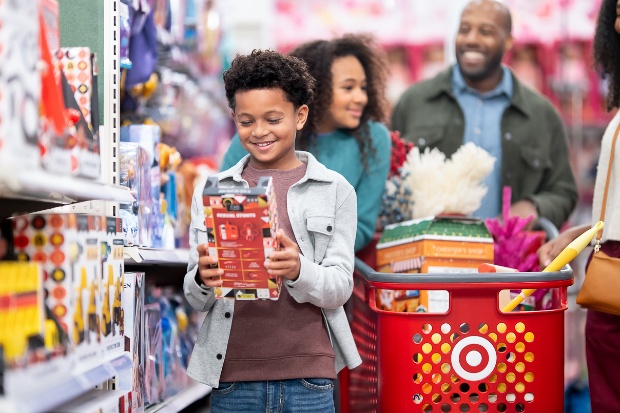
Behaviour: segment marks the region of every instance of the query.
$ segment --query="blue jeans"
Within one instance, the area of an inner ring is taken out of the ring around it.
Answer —
[[[249,382],[220,383],[220,387],[212,389],[210,413],[331,413],[335,412],[333,396],[334,381],[330,379],[292,379],[294,380]]]

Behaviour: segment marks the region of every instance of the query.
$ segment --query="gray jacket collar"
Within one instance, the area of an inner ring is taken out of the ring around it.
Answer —
[[[307,164],[306,174],[299,182],[304,182],[308,180],[327,182],[332,182],[333,180],[329,170],[314,157],[311,153],[303,151],[296,151],[296,154],[299,160]],[[220,173],[219,176],[220,180],[231,178],[237,182],[242,182],[244,181],[241,175],[251,156],[248,154],[241,159],[238,163],[229,169]]]

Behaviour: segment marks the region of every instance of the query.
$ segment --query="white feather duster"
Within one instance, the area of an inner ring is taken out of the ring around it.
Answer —
[[[472,143],[467,143],[457,150],[450,159],[446,160],[445,155],[436,148],[432,150],[428,148],[420,155],[419,148],[415,147],[410,151],[403,167],[403,186],[407,187],[412,191],[411,200],[414,219],[442,214],[459,214],[470,215],[478,209],[487,191],[487,187],[483,184],[483,180],[492,172],[495,160],[489,153]]]

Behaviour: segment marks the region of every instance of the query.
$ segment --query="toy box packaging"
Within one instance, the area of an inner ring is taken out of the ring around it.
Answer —
[[[39,263],[43,273],[43,281],[45,304],[49,312],[46,324],[46,336],[52,337],[51,344],[48,349],[52,357],[63,357],[72,350],[72,339],[75,326],[74,322],[73,265],[77,257],[77,252],[79,248],[77,237],[77,216],[73,214],[34,214],[15,217],[5,223],[11,227],[5,231],[7,237],[9,254],[7,258],[22,261],[30,261]]]
[[[264,262],[271,251],[277,248],[275,236],[277,229],[277,210],[271,177],[260,177],[256,187],[248,188],[219,188],[217,177],[209,177],[203,191],[203,201],[210,256],[218,258],[220,268],[224,269],[222,288],[215,288],[215,297],[243,300],[269,299],[277,300],[280,294],[281,278],[269,276],[264,267]]]
[[[100,241],[103,237],[103,226],[102,217],[93,215],[81,215],[76,215],[77,224],[78,254],[73,267],[74,292],[75,296],[74,329],[73,338],[76,351],[76,357],[80,366],[86,367],[90,364],[99,361],[102,355],[101,338],[101,324],[102,304],[100,295],[102,274],[101,265],[101,248]]]
[[[96,104],[98,98],[94,95],[97,89],[93,86],[94,66],[94,58],[89,48],[85,47],[68,47],[59,49],[57,54],[61,71],[61,82],[65,106],[76,110],[78,117],[72,121],[75,125],[75,130],[70,138],[70,146],[72,150],[72,159],[71,170],[73,174],[92,179],[99,178],[101,165],[98,130],[99,122]]]
[[[0,175],[9,174],[9,178],[14,178],[13,174],[17,171],[32,171],[40,168],[40,157],[38,145],[39,107],[41,92],[41,79],[38,66],[40,60],[39,35],[38,0],[0,1],[0,74],[0,154]]]
[[[120,162],[120,184],[129,188],[135,200],[132,204],[121,204],[119,215],[123,220],[123,229],[127,246],[133,245],[147,247],[152,247],[152,240],[150,224],[151,220],[150,216],[153,209],[151,191],[151,170],[148,151],[137,143],[129,142],[119,142]]]
[[[165,385],[164,368],[162,346],[162,338],[161,313],[159,303],[144,304],[144,330],[143,349],[145,357],[144,376],[145,391],[144,394],[144,403],[145,407],[163,401],[165,397]]]
[[[124,351],[128,351],[132,358],[133,365],[131,370],[123,370],[117,379],[117,389],[129,392],[131,396],[131,411],[136,412],[141,411],[144,406],[145,385],[144,376],[145,356],[143,343],[144,331],[144,322],[145,274],[141,272],[128,272],[124,274],[123,286],[122,308],[121,317],[122,315],[121,333],[124,337]]]
[[[478,219],[445,216],[424,218],[386,226],[377,247],[377,263],[378,271],[388,273],[445,273],[476,272],[479,264],[493,262],[494,253],[493,239],[484,223]],[[448,310],[449,300],[447,291],[399,291],[377,290],[377,300],[379,307],[385,310],[408,312],[444,312]]]
[[[45,309],[43,301],[43,280],[40,266],[33,262],[0,262],[0,272],[2,279],[0,286],[0,346],[4,360],[5,369],[12,369],[26,366],[29,359],[36,357],[37,352],[44,351],[44,331]]]
[[[121,316],[123,289],[124,259],[123,251],[124,245],[124,239],[122,229],[122,219],[113,217],[105,217],[105,232],[101,241],[102,267],[102,275],[100,295],[101,301],[101,330],[103,353],[104,357],[119,353],[124,350],[124,338],[121,332],[122,321]]]
[[[150,242],[149,246],[156,248],[161,247],[161,240],[163,228],[163,217],[161,213],[160,200],[161,185],[160,174],[160,152],[161,130],[158,125],[132,125],[120,128],[120,136],[121,142],[133,142],[138,144],[148,153],[148,163],[150,170],[150,212],[146,224],[149,229]]]

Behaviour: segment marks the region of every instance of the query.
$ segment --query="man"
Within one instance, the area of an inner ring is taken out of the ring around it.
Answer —
[[[486,150],[497,159],[494,171],[485,182],[489,190],[475,216],[486,218],[497,216],[501,210],[502,186],[512,186],[512,214],[525,217],[533,214],[534,218],[545,217],[559,227],[566,221],[577,201],[576,183],[569,164],[567,140],[561,120],[548,100],[523,85],[508,68],[501,64],[503,56],[513,45],[511,14],[506,6],[496,0],[476,0],[469,3],[463,11],[455,44],[457,64],[432,79],[412,86],[403,94],[392,115],[392,129],[400,131],[403,137],[423,150],[428,147],[437,148],[450,157],[463,143],[472,142]]]

